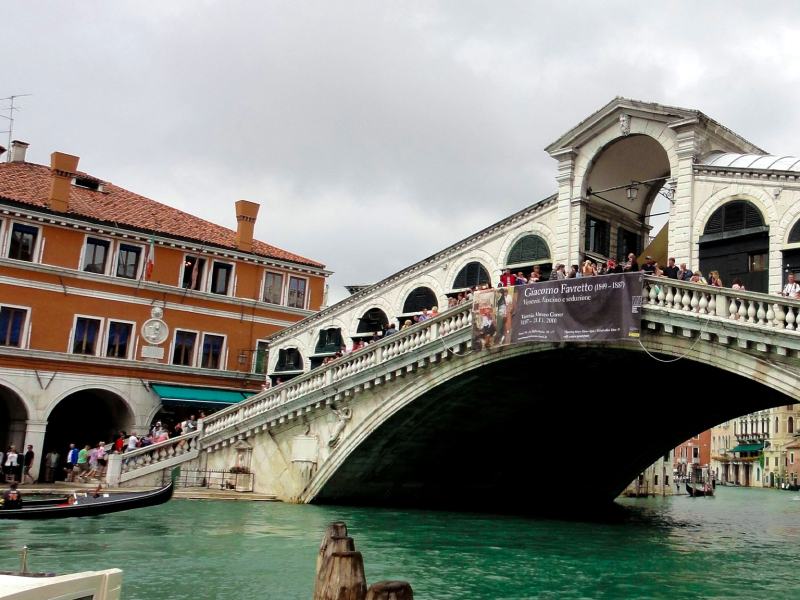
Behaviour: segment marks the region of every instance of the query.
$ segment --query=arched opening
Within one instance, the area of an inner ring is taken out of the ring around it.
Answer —
[[[16,393],[7,388],[0,386],[0,452],[4,453],[8,447],[13,445],[17,451],[23,451],[26,431],[26,423],[28,416],[25,405]]]
[[[491,278],[486,268],[480,262],[474,261],[464,266],[457,275],[453,283],[453,291],[455,292],[491,283]]]
[[[42,451],[42,457],[53,449],[59,453],[62,463],[66,460],[69,444],[75,444],[79,449],[88,444],[93,447],[100,441],[110,443],[114,441],[120,432],[131,433],[135,423],[133,414],[125,400],[113,392],[100,389],[88,389],[74,392],[64,398],[52,409],[47,419],[48,423]],[[56,472],[56,476],[63,479],[63,473]]]
[[[334,357],[337,352],[343,351],[344,347],[344,343],[340,328],[336,327],[331,327],[320,330],[313,354],[310,358],[310,367],[313,369],[323,364],[326,358]]]
[[[787,249],[783,251],[783,280],[782,284],[785,285],[788,274],[793,273],[800,278],[800,248]],[[787,244],[796,244],[800,243],[800,220],[798,220],[792,228],[789,234]]]
[[[757,381],[704,363],[685,361],[682,366],[684,379],[680,381],[669,378],[670,365],[653,361],[644,353],[605,346],[589,348],[571,347],[512,356],[469,370],[423,393],[376,426],[370,421],[371,431],[342,461],[315,493],[315,503],[369,504],[509,511],[537,510],[547,504],[566,506],[574,502],[585,508],[611,500],[661,455],[712,426],[763,409],[786,404],[788,397]],[[603,380],[610,373],[626,372],[632,390],[647,388],[648,401],[634,410],[622,410],[624,398],[616,405],[598,403],[578,390],[565,390],[563,378],[536,377],[536,394],[531,396],[531,373],[558,373],[571,364],[589,381]],[[564,445],[561,429],[538,425],[562,421],[565,405],[585,423],[603,423],[603,435],[613,440],[624,434],[625,444],[603,468],[591,468],[585,461],[585,447]],[[689,377],[717,390],[718,401],[699,404],[684,395],[685,406],[673,404]],[[731,475],[747,482],[757,475],[754,470]],[[527,426],[520,421],[520,414],[536,415]],[[580,494],[562,494],[564,487],[581,490]],[[558,462],[546,461],[557,447]],[[545,457],[544,465],[531,460],[531,455]],[[666,383],[655,387],[647,384],[655,379]],[[663,412],[663,406],[673,406],[669,416]],[[692,463],[695,455],[688,453],[687,462]],[[487,410],[487,399],[491,399],[491,410]]]
[[[278,350],[278,359],[274,371],[270,376],[273,384],[281,384],[303,373],[303,358],[298,348],[291,347]]]
[[[351,336],[355,348],[361,344],[369,341],[377,336],[382,336],[384,331],[388,328],[389,320],[385,312],[379,308],[375,307],[367,311],[359,320],[356,333]]]
[[[398,316],[401,320],[407,318],[412,318],[421,314],[425,310],[429,310],[434,307],[438,307],[438,301],[435,292],[428,287],[422,286],[414,289],[408,294],[403,305],[402,313]]]
[[[707,278],[710,271],[718,271],[724,286],[730,287],[735,280],[740,280],[749,291],[768,292],[768,282],[769,230],[759,209],[750,202],[743,200],[735,200],[727,203],[716,210],[707,221],[699,241],[699,268]]]
[[[552,266],[550,250],[545,240],[538,235],[530,234],[519,239],[512,247],[506,259],[505,267],[510,269],[513,273],[522,272],[527,279],[531,274],[536,267],[540,274],[540,279],[545,280],[549,278]]]
[[[662,265],[667,264],[667,230],[665,226],[668,220],[671,170],[668,155],[660,143],[647,135],[630,135],[616,140],[604,148],[594,160],[584,184],[586,195],[584,229],[581,239],[581,249],[584,256],[593,260],[602,261],[612,257],[622,261],[631,253],[635,255],[650,254]]]

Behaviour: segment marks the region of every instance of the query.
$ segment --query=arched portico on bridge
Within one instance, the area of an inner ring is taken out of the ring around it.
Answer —
[[[561,505],[571,498],[610,500],[644,467],[686,438],[717,423],[756,410],[793,402],[800,397],[799,382],[758,366],[758,359],[743,354],[735,361],[735,352],[722,355],[704,341],[691,348],[692,358],[674,363],[657,362],[632,344],[559,346],[552,344],[522,345],[459,357],[452,368],[436,370],[402,384],[384,402],[359,422],[321,466],[303,494],[301,500],[336,503],[371,503],[523,511],[553,500]],[[666,358],[685,354],[693,341],[671,336],[652,336],[653,346]],[[761,380],[742,376],[745,362],[765,375]]]

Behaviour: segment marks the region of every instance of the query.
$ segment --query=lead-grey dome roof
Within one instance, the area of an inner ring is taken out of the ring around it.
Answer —
[[[800,172],[800,158],[791,156],[783,156],[752,154],[729,153],[721,152],[713,152],[700,159],[699,164],[705,166],[723,168],[733,168],[767,170],[790,171]]]

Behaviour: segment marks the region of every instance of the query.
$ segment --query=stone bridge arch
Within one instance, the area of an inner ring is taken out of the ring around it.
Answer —
[[[353,420],[338,446],[326,457],[298,499],[303,502],[370,503],[525,511],[526,489],[546,496],[552,486],[572,489],[582,498],[612,499],[641,470],[681,441],[715,424],[746,413],[800,400],[800,380],[797,367],[728,347],[723,353],[716,343],[663,334],[647,335],[647,347],[665,361],[689,354],[686,360],[665,364],[648,357],[637,344],[521,345],[471,353],[438,367],[394,382],[379,402],[363,397],[352,404]],[[557,494],[557,502],[565,502],[564,494]]]

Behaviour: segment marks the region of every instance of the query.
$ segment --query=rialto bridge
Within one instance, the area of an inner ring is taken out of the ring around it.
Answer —
[[[198,432],[130,454],[111,471],[112,482],[143,484],[160,478],[162,470],[181,463],[188,469],[227,469],[237,464],[253,471],[255,489],[289,501],[351,502],[525,509],[532,504],[530,488],[563,501],[561,489],[611,499],[644,467],[692,434],[739,415],[800,400],[800,301],[780,296],[786,274],[800,264],[800,159],[772,156],[700,112],[617,98],[546,147],[557,163],[558,192],[282,331],[269,342],[269,374],[275,384],[261,394],[207,417]],[[694,269],[719,271],[726,287],[739,278],[747,292],[649,276],[643,280],[641,338],[614,342],[532,342],[480,350],[472,345],[474,322],[471,303],[448,307],[448,299],[473,286],[497,282],[504,267],[527,274],[537,265],[546,273],[557,263],[579,264],[585,259],[623,258],[629,254],[654,256],[663,265],[670,256]],[[436,316],[383,338],[375,333],[438,305]],[[663,206],[669,222],[654,239],[651,230]],[[325,361],[343,346],[349,351],[342,357]],[[363,339],[378,340],[349,352]]]

